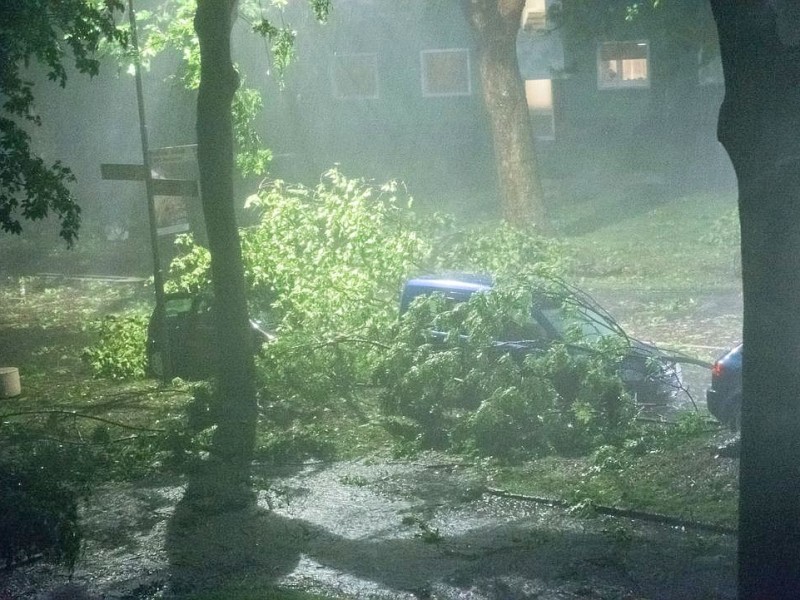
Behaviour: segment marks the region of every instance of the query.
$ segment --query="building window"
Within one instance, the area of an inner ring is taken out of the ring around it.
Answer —
[[[598,47],[598,89],[611,89],[641,87],[649,87],[650,83],[649,74],[649,44],[645,41],[627,41],[623,42],[603,42]]]
[[[446,49],[442,50],[425,50],[421,52],[421,71],[423,96],[464,96],[471,95],[471,84],[469,52],[465,49]]]
[[[521,26],[526,31],[539,31],[547,29],[547,11],[546,0],[526,0],[522,15],[522,21]]]
[[[529,112],[534,134],[538,139],[544,139],[551,140],[555,139],[555,128],[553,104],[552,80],[548,79],[525,80],[525,91]]]
[[[378,99],[377,59],[377,55],[373,53],[356,53],[342,54],[336,53],[333,58],[332,77],[334,97],[342,99]]]

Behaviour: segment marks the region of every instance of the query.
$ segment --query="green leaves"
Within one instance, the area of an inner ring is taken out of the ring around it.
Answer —
[[[276,70],[280,84],[288,66],[294,57],[294,50],[295,40],[297,33],[293,30],[286,27],[277,27],[270,21],[263,17],[258,24],[253,26],[253,31],[265,37],[270,43],[270,50],[273,64]]]
[[[316,18],[319,22],[325,22],[327,19],[331,9],[331,0],[310,0],[311,6],[315,14]]]
[[[0,121],[0,230],[20,234],[23,220],[40,220],[54,213],[61,225],[60,235],[70,246],[75,242],[80,222],[80,210],[67,186],[75,180],[72,172],[58,162],[48,165],[30,149],[30,137],[23,128],[22,122],[40,125],[40,117],[33,111],[34,83],[22,77],[21,67],[35,61],[42,65],[49,79],[64,87],[67,80],[66,62],[69,55],[78,72],[94,76],[99,70],[98,51],[103,41],[125,46],[127,34],[116,27],[114,15],[124,7],[119,0],[107,0],[103,3],[87,0],[64,0],[57,2],[32,0],[5,3],[0,28],[0,44],[3,50],[0,54],[0,94],[3,114]]]
[[[453,228],[438,240],[439,244],[433,254],[437,269],[490,273],[499,279],[519,277],[552,276],[560,275],[566,266],[566,258],[562,246],[558,241],[541,236],[535,228],[524,229],[511,226],[504,222],[497,223],[485,223],[462,229]]]
[[[123,317],[112,316],[104,317],[99,326],[99,340],[95,345],[85,348],[83,354],[83,359],[88,363],[96,377],[103,377],[116,380],[124,380],[140,378],[144,377],[146,364],[145,351],[147,332],[146,321],[145,317],[137,315],[130,315]]]
[[[244,177],[251,175],[264,175],[272,159],[272,152],[263,145],[261,138],[252,125],[255,117],[263,108],[263,101],[260,92],[254,89],[240,86],[235,93],[232,108],[232,113],[234,133],[237,149],[235,160],[238,171]]]
[[[581,454],[600,444],[619,442],[630,430],[635,413],[631,398],[625,393],[614,366],[619,358],[619,350],[606,342],[596,347],[587,344],[586,352],[576,353],[561,345],[522,348],[498,344],[496,340],[517,339],[531,304],[531,288],[534,296],[548,289],[517,281],[471,297],[469,301],[449,306],[442,295],[417,298],[401,321],[396,336],[377,371],[377,380],[384,388],[382,403],[387,414],[411,421],[414,426],[397,429],[422,447],[470,449],[480,454],[511,459],[543,453]]]
[[[280,331],[307,330],[321,337],[338,334],[356,335],[384,339],[384,332],[396,314],[399,286],[415,264],[423,261],[430,247],[420,232],[421,228],[415,215],[402,206],[401,198],[372,187],[362,180],[347,178],[335,170],[330,170],[316,188],[292,187],[281,181],[274,182],[250,199],[249,207],[261,214],[259,223],[243,232],[242,241],[247,276],[252,286],[254,305],[264,309],[271,309],[280,324]]]
[[[31,151],[29,135],[13,120],[0,118],[0,208],[0,230],[18,234],[22,232],[22,220],[41,220],[54,212],[61,224],[60,236],[70,245],[76,240],[80,221],[80,209],[68,187],[75,179],[71,171],[58,161],[49,165]]]

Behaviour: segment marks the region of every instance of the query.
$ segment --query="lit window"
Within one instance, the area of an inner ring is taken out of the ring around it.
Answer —
[[[336,53],[333,58],[332,76],[334,97],[344,99],[378,99],[377,55],[373,53],[364,53],[342,54]]]
[[[649,44],[645,41],[627,41],[625,42],[605,42],[600,44],[598,48],[598,88],[603,89],[608,89],[634,87],[649,87]]]
[[[535,137],[541,139],[555,139],[555,130],[552,87],[551,79],[525,80],[525,90],[530,117]]]
[[[469,51],[465,49],[447,49],[445,50],[425,50],[421,52],[421,64],[422,90],[423,96],[465,96],[471,94],[471,85]]]
[[[537,31],[547,29],[546,6],[546,0],[526,0],[522,15],[522,26],[525,31]]]

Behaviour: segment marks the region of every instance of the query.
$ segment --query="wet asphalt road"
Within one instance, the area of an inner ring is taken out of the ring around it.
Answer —
[[[305,465],[291,472],[267,470],[262,473],[270,488],[260,491],[258,508],[213,517],[184,514],[176,506],[184,488],[163,482],[100,491],[86,511],[88,546],[65,598],[119,599],[194,598],[199,591],[233,584],[245,590],[273,585],[315,591],[337,598],[410,600],[415,599],[462,600],[583,599],[598,600],[731,600],[735,598],[735,537],[615,517],[581,517],[561,508],[488,494],[469,465],[443,464],[434,457],[413,462],[361,462]],[[63,571],[35,562],[13,573],[0,574],[0,599],[55,598],[54,591],[67,584]]]

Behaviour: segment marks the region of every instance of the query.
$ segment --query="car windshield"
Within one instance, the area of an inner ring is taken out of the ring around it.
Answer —
[[[568,337],[575,335],[590,341],[597,341],[608,336],[620,336],[620,331],[605,317],[587,306],[579,306],[575,307],[550,307],[541,309],[537,312],[545,319],[552,330],[560,337]]]

